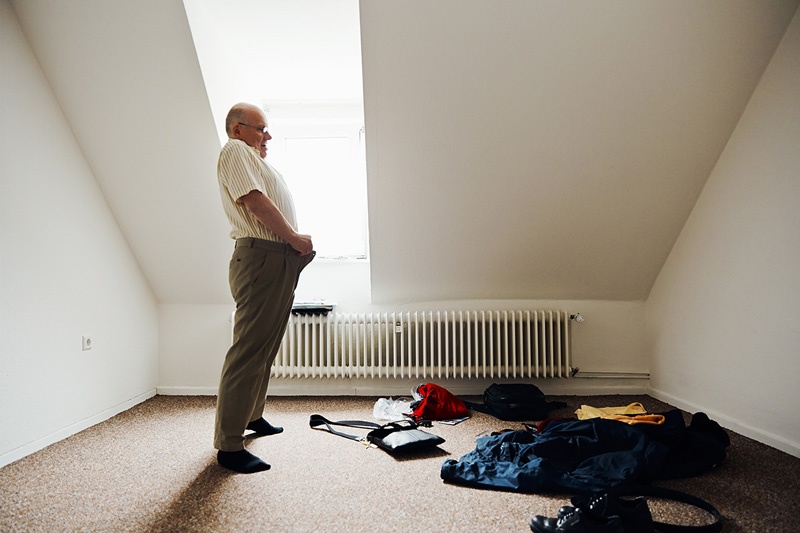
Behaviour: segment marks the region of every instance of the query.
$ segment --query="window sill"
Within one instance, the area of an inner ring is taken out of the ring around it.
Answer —
[[[317,255],[314,260],[315,262],[334,263],[352,263],[365,264],[369,263],[368,257],[344,256],[337,257],[333,256],[321,256]]]

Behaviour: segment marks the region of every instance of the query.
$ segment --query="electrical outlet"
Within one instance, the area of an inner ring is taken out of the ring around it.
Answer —
[[[84,351],[91,350],[92,348],[93,342],[91,338],[87,336],[83,336],[82,339],[82,350]]]

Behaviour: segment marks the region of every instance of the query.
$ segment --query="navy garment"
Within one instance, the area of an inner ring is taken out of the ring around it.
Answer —
[[[665,426],[640,425],[636,427],[653,439],[666,445],[670,451],[657,479],[675,479],[691,477],[701,474],[721,464],[726,457],[730,439],[725,430],[716,422],[710,419],[705,413],[699,412],[693,415],[689,426],[685,428],[682,415],[678,409],[665,413]]]
[[[447,459],[441,469],[441,477],[446,482],[481,488],[529,493],[546,492],[586,493],[604,491],[617,486],[647,484],[656,479],[664,478],[675,465],[676,450],[681,457],[689,451],[685,443],[693,443],[695,439],[686,439],[687,430],[680,412],[675,410],[665,413],[664,425],[629,425],[618,421],[595,418],[587,420],[563,419],[553,420],[538,433],[516,431],[478,438],[476,449],[457,460]],[[692,469],[684,469],[684,474],[693,475],[713,466],[721,460],[717,448],[714,444],[714,463],[692,465]],[[720,445],[724,459],[724,446]]]

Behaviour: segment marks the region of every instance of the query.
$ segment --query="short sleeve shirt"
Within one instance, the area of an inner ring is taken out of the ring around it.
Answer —
[[[280,242],[286,242],[259,222],[241,202],[239,199],[255,189],[266,195],[276,206],[290,225],[297,231],[296,216],[292,196],[281,174],[261,158],[257,150],[238,139],[229,139],[220,152],[218,163],[218,178],[223,207],[232,228],[230,235],[233,239],[251,237]]]

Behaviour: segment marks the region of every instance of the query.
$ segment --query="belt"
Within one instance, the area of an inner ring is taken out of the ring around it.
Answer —
[[[296,256],[298,252],[287,243],[281,243],[273,241],[255,238],[240,238],[236,240],[235,247],[237,248],[241,247],[258,248],[265,249],[285,253],[289,253]]]

